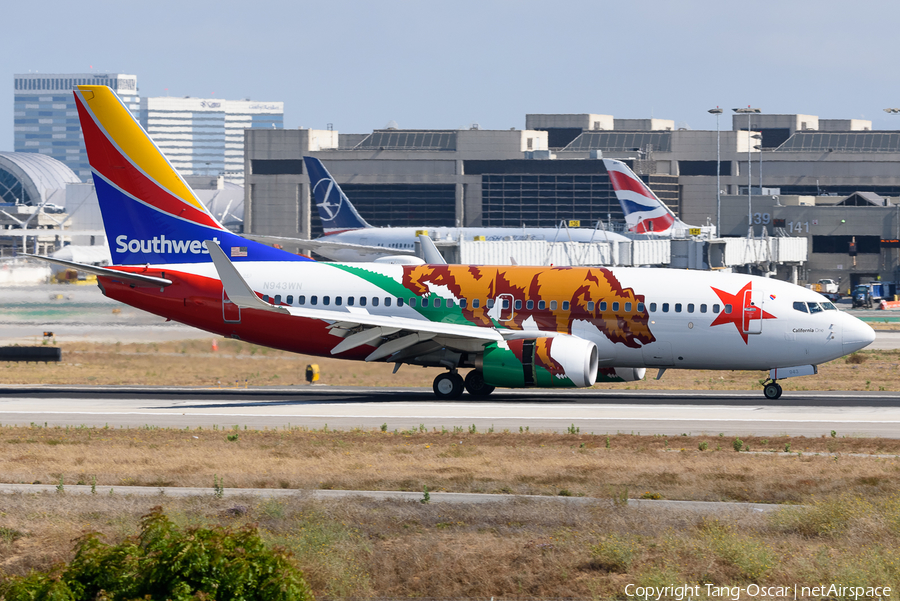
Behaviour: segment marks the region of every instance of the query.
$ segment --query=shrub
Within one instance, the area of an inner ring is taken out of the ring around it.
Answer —
[[[610,572],[622,573],[628,571],[634,560],[638,550],[638,546],[633,538],[614,534],[610,534],[602,539],[598,544],[592,547],[592,553],[594,561],[599,567]]]
[[[113,546],[103,543],[96,532],[85,534],[76,543],[75,556],[71,563],[50,573],[33,572],[27,576],[8,580],[0,592],[9,600],[27,599],[42,600],[58,599],[73,600],[154,598],[159,599],[185,600],[198,598],[288,601],[313,599],[312,593],[290,555],[282,550],[267,548],[255,527],[248,526],[236,531],[220,527],[177,529],[158,506],[142,519],[142,533]]]
[[[743,441],[739,439],[735,439],[733,442],[733,447],[735,451],[739,452],[743,449],[744,445]]]
[[[848,364],[862,364],[867,360],[867,356],[857,352],[847,356],[845,362]]]
[[[704,451],[707,450],[708,446],[708,443],[705,441],[703,441],[698,444],[698,448],[700,451]]]

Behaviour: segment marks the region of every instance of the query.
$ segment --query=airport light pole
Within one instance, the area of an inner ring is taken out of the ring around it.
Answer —
[[[748,238],[752,236],[752,175],[751,144],[750,140],[751,124],[751,114],[760,114],[761,110],[757,108],[748,107],[744,108],[736,108],[732,111],[737,114],[746,114],[748,119],[747,127],[748,135]]]
[[[711,114],[715,114],[716,118],[717,146],[717,158],[716,189],[716,206],[717,210],[716,225],[716,236],[721,238],[721,229],[720,225],[721,215],[721,196],[720,173],[720,129],[719,124],[720,116],[723,112],[723,109],[717,106],[716,108],[707,110]]]

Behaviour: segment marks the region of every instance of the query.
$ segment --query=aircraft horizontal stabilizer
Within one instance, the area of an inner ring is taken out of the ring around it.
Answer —
[[[288,313],[286,308],[270,304],[260,299],[243,278],[228,258],[224,251],[213,240],[205,240],[204,244],[208,250],[229,300],[242,308],[252,308],[282,313]]]
[[[133,283],[137,285],[157,287],[165,287],[170,285],[174,282],[168,279],[123,271],[97,266],[78,263],[61,259],[23,253],[22,256],[29,257],[45,261],[99,276],[110,277]]]
[[[367,253],[381,253],[385,254],[415,256],[413,250],[389,248],[379,246],[365,245],[343,242],[337,242],[320,239],[308,239],[288,237],[248,234],[244,234],[243,237],[268,244],[287,244],[296,245],[314,252],[319,252],[320,250],[337,249],[355,250]]]

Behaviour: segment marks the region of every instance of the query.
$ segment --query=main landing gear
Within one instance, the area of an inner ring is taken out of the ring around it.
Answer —
[[[455,371],[447,372],[438,375],[433,382],[433,390],[438,399],[443,400],[454,400],[459,398],[465,390],[474,397],[485,397],[489,395],[494,391],[495,387],[485,383],[482,373],[474,369],[468,373],[465,380]]]
[[[765,383],[763,391],[766,398],[773,400],[777,399],[781,397],[783,391],[781,386],[774,380],[772,380],[767,383]]]

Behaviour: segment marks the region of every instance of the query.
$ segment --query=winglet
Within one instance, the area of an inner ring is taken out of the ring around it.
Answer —
[[[229,300],[242,308],[252,308],[287,314],[290,314],[287,308],[269,304],[260,298],[256,294],[243,278],[216,242],[212,240],[203,241],[209,253]]]
[[[448,263],[441,254],[434,243],[428,235],[420,234],[418,237],[421,247],[423,256],[422,257],[426,264],[445,265]]]

